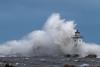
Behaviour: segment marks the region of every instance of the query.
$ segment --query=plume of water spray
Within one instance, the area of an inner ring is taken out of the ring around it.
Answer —
[[[0,55],[9,56],[15,55],[20,56],[52,56],[68,54],[73,54],[74,48],[74,43],[72,37],[75,33],[76,28],[75,30],[76,24],[72,21],[66,21],[65,19],[61,19],[59,14],[57,13],[55,13],[51,15],[48,19],[44,25],[42,30],[37,30],[33,31],[19,40],[14,40],[6,42],[0,45]],[[99,58],[100,54],[100,46],[96,44],[86,43],[82,41],[83,42],[79,43],[77,48],[79,53],[81,57],[83,57],[89,54],[96,54]]]

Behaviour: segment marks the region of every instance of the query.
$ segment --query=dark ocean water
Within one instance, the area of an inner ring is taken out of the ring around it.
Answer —
[[[100,66],[100,59],[98,58],[99,59],[95,58],[72,58],[58,57],[0,57],[0,67],[4,67],[5,64],[8,63],[14,66],[15,67],[62,67],[66,64],[71,64],[76,66],[77,67],[83,67],[85,65],[90,65],[94,67],[96,67]]]

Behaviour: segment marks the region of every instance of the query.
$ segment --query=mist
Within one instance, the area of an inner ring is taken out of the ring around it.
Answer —
[[[99,44],[91,43],[87,43],[81,40],[76,48],[75,46],[74,48],[74,42],[72,37],[75,33],[76,29],[75,30],[76,26],[77,25],[73,22],[75,21],[66,21],[66,19],[61,19],[60,14],[58,13],[53,13],[47,20],[41,30],[34,30],[27,35],[23,36],[20,40],[16,40],[8,41],[4,43],[0,44],[0,56],[14,56],[12,55],[21,56],[62,56],[66,54],[72,54],[77,53],[82,57],[84,57],[88,55],[89,54],[96,54],[98,58],[99,56],[100,58],[100,48]]]

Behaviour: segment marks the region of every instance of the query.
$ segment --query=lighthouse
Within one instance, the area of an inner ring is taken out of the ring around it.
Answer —
[[[81,38],[80,32],[77,30],[76,29],[75,35],[72,37],[74,42],[74,47],[78,47],[77,46]]]
[[[75,57],[79,57],[80,50],[79,49],[80,43],[82,39],[80,38],[82,38],[79,31],[77,29],[76,31],[73,37],[72,36],[73,42],[73,46],[74,44],[73,49],[73,56]]]

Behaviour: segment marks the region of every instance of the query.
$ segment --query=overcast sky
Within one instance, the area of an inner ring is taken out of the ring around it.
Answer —
[[[1,43],[10,40],[15,39],[19,39],[23,36],[27,34],[33,30],[37,29],[41,29],[43,25],[47,19],[51,14],[56,12],[61,14],[62,18],[66,18],[68,20],[74,20],[78,25],[78,27],[81,33],[84,38],[85,41],[93,42],[98,43],[100,44],[100,0],[0,0],[0,41]]]

